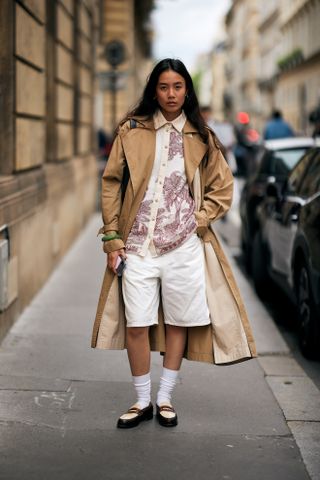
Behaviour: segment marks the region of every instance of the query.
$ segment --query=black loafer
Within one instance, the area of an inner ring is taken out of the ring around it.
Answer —
[[[178,418],[176,413],[174,409],[171,405],[167,404],[164,404],[160,406],[156,405],[156,416],[158,421],[161,426],[170,427],[172,427],[177,426],[178,422]],[[171,417],[171,415],[169,418],[162,414],[165,412],[171,412],[175,414],[175,415]]]
[[[128,419],[122,419],[121,416],[118,420],[117,424],[117,428],[132,428],[136,426],[141,422],[147,420],[151,420],[153,417],[153,406],[150,402],[149,406],[143,409],[139,409],[139,408],[134,406],[129,409],[126,413],[129,414],[135,414],[132,418]]]

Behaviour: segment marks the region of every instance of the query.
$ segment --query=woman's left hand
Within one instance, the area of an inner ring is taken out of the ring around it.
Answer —
[[[117,260],[119,256],[123,259],[126,259],[125,249],[121,249],[109,253],[107,256],[107,265],[110,270],[112,270],[116,275],[116,266]]]

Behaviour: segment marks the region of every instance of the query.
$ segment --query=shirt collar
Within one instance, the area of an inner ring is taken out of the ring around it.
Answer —
[[[167,124],[171,124],[177,131],[181,133],[186,121],[186,116],[183,110],[180,115],[172,121],[169,121],[165,118],[160,109],[159,109],[155,112],[154,117],[154,126],[156,130],[160,129],[162,127]]]

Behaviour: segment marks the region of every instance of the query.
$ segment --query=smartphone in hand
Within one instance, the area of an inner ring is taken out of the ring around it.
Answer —
[[[125,260],[120,256],[118,256],[116,263],[116,270],[118,277],[121,277],[124,269],[126,265]]]

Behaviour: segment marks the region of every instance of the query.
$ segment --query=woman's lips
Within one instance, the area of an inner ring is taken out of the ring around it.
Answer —
[[[178,104],[175,102],[167,102],[167,105],[172,106],[174,106]]]

